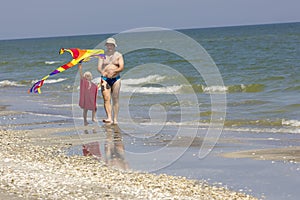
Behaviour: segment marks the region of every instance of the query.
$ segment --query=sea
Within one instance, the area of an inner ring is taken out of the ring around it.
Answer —
[[[299,163],[288,163],[276,161],[257,161],[250,159],[227,159],[217,156],[217,153],[241,150],[300,146],[300,23],[275,24],[173,30],[162,28],[142,28],[125,31],[120,33],[6,40],[0,40],[0,90],[1,96],[0,105],[10,110],[23,112],[17,115],[1,116],[1,128],[34,129],[50,126],[56,127],[73,125],[79,127],[83,124],[82,111],[78,106],[79,78],[77,66],[48,78],[41,89],[41,94],[27,93],[34,83],[72,59],[70,54],[66,53],[59,55],[59,48],[105,49],[105,38],[115,37],[118,45],[116,49],[124,55],[125,68],[121,74],[120,107],[118,131],[123,134],[128,165],[133,169],[138,170],[178,175],[224,185],[232,189],[268,199],[295,199],[300,193],[296,190],[300,183]],[[90,123],[105,133],[107,129],[100,120],[106,118],[103,106],[103,99],[99,88],[97,117],[100,123]],[[100,75],[97,69],[97,58],[92,58],[89,62],[83,63],[83,71],[92,71],[94,83],[99,83]],[[81,154],[80,147],[74,147],[69,153]],[[85,134],[79,131],[61,134]],[[195,143],[195,138],[201,138],[202,142]],[[236,142],[223,142],[227,139]]]

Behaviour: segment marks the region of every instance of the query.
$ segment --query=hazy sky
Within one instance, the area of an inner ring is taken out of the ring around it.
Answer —
[[[300,0],[180,0],[111,0],[107,1],[97,0],[86,0],[82,1],[72,0],[3,0],[0,4],[0,39],[26,38],[56,36],[79,35],[109,33],[116,33],[128,30],[134,28],[149,27],[158,27],[174,29],[189,28],[216,27],[237,25],[260,24],[290,22],[300,22]]]

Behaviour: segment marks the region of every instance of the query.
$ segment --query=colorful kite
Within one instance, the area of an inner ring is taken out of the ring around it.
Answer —
[[[41,79],[41,80],[35,83],[28,91],[28,93],[33,93],[31,92],[37,93],[41,93],[41,89],[40,89],[43,85],[45,80],[49,77],[56,74],[60,73],[74,66],[80,62],[85,62],[89,61],[91,57],[96,56],[105,57],[104,50],[100,49],[92,49],[94,50],[88,49],[83,49],[73,48],[67,49],[61,48],[59,52],[59,54],[62,54],[67,51],[68,52],[71,54],[73,59],[70,62],[63,65],[59,67],[49,74]]]

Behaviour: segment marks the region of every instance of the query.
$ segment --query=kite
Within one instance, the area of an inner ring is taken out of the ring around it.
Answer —
[[[105,57],[104,50],[100,49],[87,49],[71,48],[69,49],[61,48],[59,52],[59,54],[62,54],[67,51],[68,52],[71,54],[73,59],[69,62],[59,67],[49,74],[45,76],[40,80],[35,83],[28,91],[28,93],[33,93],[31,92],[37,93],[41,93],[41,89],[40,89],[43,85],[45,80],[49,77],[56,74],[60,73],[70,68],[71,68],[77,64],[82,62],[86,62],[90,60],[90,57],[96,56]]]

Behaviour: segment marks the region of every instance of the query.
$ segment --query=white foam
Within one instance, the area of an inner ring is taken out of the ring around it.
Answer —
[[[179,93],[179,92],[182,87],[181,85],[173,85],[175,86],[159,87],[136,87],[126,86],[122,87],[122,92],[140,93],[151,94],[175,94]]]
[[[0,87],[5,87],[14,86],[18,87],[25,86],[25,85],[20,84],[14,81],[4,80],[2,81],[0,81]]]
[[[166,78],[164,77],[166,76],[155,75],[151,75],[143,78],[131,79],[122,79],[122,84],[129,85],[137,85],[151,83],[156,83],[161,81]]]
[[[43,82],[46,83],[50,84],[53,83],[57,83],[62,82],[68,79],[66,78],[60,78],[58,79],[47,79]],[[40,80],[33,80],[32,83],[35,83]]]
[[[153,84],[158,83],[162,81],[166,78],[165,76],[155,75],[150,75],[148,76],[143,78],[129,79],[122,79],[122,92],[132,92],[136,93],[155,94],[170,94],[179,93],[179,90],[184,86],[180,85],[174,85],[158,87],[143,87],[140,85],[147,84]]]
[[[55,104],[57,105],[49,104],[44,104],[42,105],[50,107],[65,108],[70,108],[74,106],[77,106],[77,104]]]
[[[207,86],[202,86],[202,88],[204,92],[213,93],[218,93],[222,92],[220,93],[226,92],[228,91],[228,87],[224,86],[211,86],[205,87]]]
[[[239,127],[234,128],[232,127],[223,127],[222,130],[225,131],[241,132],[258,133],[287,133],[300,134],[300,129],[296,128],[297,129],[290,127],[291,128],[286,127],[278,128],[253,128]],[[165,122],[143,122],[139,124],[144,125],[146,125],[151,126],[149,125],[172,126],[188,126],[189,128],[206,129],[208,128],[210,124],[209,123],[195,122],[192,121],[188,122],[178,122],[169,121]],[[270,140],[277,140],[279,139],[271,138],[267,138]]]
[[[55,83],[62,82],[68,79],[64,78],[60,78],[58,79],[49,79],[45,80],[45,83]]]
[[[57,63],[59,63],[59,61],[45,61],[45,64],[50,65]]]
[[[52,117],[61,118],[68,119],[71,117],[62,115],[49,114],[35,113],[31,112],[27,112],[25,113],[29,114],[42,117]]]
[[[240,132],[246,132],[263,133],[291,133],[298,134],[300,133],[300,129],[284,128],[224,128],[223,130],[237,131]]]
[[[283,119],[282,121],[282,125],[288,126],[299,127],[300,125],[300,121],[296,120],[287,120]]]

